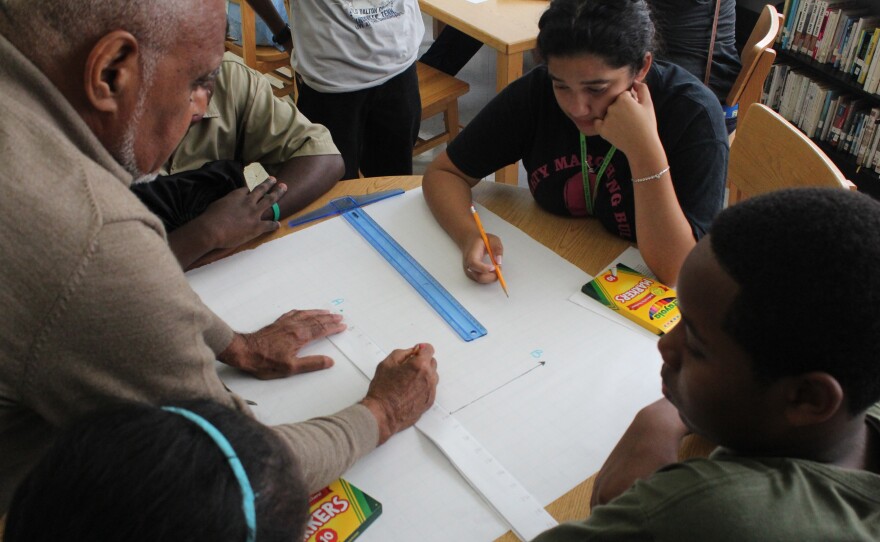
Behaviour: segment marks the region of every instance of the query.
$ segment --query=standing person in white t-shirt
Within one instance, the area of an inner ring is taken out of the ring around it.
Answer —
[[[297,107],[307,118],[328,128],[345,161],[345,179],[357,178],[359,170],[365,176],[406,175],[412,173],[412,151],[420,125],[421,107],[415,63],[424,28],[417,0],[290,0],[291,32],[269,0],[247,0],[274,33],[274,41],[287,49],[293,48],[292,67],[296,71],[299,94]]]

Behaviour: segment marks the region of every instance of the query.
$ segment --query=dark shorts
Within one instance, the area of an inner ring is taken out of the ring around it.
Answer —
[[[154,181],[133,185],[132,190],[145,205],[161,219],[169,233],[203,213],[210,204],[224,197],[232,191],[246,185],[242,163],[230,160],[222,160],[208,163],[196,170],[186,171],[171,175],[158,177]]]

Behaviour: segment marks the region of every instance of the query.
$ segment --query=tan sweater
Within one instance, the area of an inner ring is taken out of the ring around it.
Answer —
[[[0,35],[0,214],[0,515],[5,512],[14,487],[49,444],[57,428],[86,411],[121,399],[157,403],[176,398],[208,398],[249,413],[243,400],[225,390],[215,371],[215,357],[229,345],[234,332],[204,305],[189,286],[173,254],[168,249],[162,225],[129,190],[131,176],[120,167],[51,82],[13,46]],[[358,404],[330,417],[275,428],[300,458],[310,489],[319,489],[343,473],[357,459],[374,448],[378,439],[378,424],[366,408]]]

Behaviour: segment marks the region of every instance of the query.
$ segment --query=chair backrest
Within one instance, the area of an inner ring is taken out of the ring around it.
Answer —
[[[225,45],[226,50],[241,57],[246,65],[262,73],[269,74],[278,79],[282,82],[282,87],[273,89],[276,96],[285,96],[296,90],[290,65],[290,54],[270,46],[258,46],[256,35],[256,15],[251,6],[245,0],[229,0],[230,2],[239,6],[241,15],[241,45],[236,44],[233,39],[227,38]]]
[[[855,185],[846,179],[839,169],[818,146],[779,114],[762,104],[753,104],[739,120],[738,134],[731,146],[728,176],[730,191],[729,204],[735,203],[741,199],[784,188],[805,187],[833,187],[855,190]]]
[[[782,26],[783,16],[778,14],[775,6],[767,4],[762,10],[758,20],[741,54],[741,60],[742,68],[727,97],[726,102],[728,106],[739,104],[739,111],[740,115],[744,114],[751,104],[759,102],[765,81],[777,54],[772,46]]]

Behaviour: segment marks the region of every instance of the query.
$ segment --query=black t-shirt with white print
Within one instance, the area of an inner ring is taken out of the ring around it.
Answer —
[[[546,67],[539,66],[508,86],[485,107],[448,147],[447,152],[452,162],[469,177],[481,178],[506,165],[522,160],[528,176],[529,189],[541,207],[555,214],[579,217],[587,214],[582,174],[579,131],[558,106]],[[677,197],[696,239],[703,236],[722,207],[728,156],[728,138],[718,100],[701,82],[676,65],[655,60],[645,80],[654,103],[659,135],[667,156]],[[636,241],[632,178],[626,156],[618,149],[604,172],[596,198],[594,214],[609,231],[625,239]],[[595,172],[589,174],[591,186],[595,186],[597,172],[611,145],[599,136],[587,137],[587,158]]]

